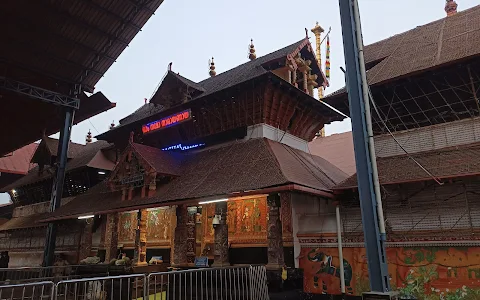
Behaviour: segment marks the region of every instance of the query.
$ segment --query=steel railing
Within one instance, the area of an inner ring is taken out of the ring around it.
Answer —
[[[134,274],[130,275],[125,275],[87,278],[67,280],[62,280],[55,285],[55,299],[74,300],[86,299],[93,300],[119,300],[146,299],[146,275],[142,274]]]
[[[54,299],[54,295],[55,289],[54,283],[50,281],[43,282],[38,282],[28,283],[9,285],[0,285],[0,299],[19,300],[36,299],[47,300]]]
[[[147,299],[158,300],[228,300],[268,300],[267,274],[265,266],[246,266],[240,267],[210,268],[146,274],[138,274],[100,277],[60,280],[56,284],[52,281],[27,283],[11,285],[0,285],[0,299],[16,299],[87,300],[143,300]]]
[[[61,280],[79,278],[99,276],[109,276],[109,268],[104,266],[92,273],[90,266],[86,265],[67,265],[65,266],[39,267],[2,268],[0,268],[0,284],[16,284],[39,281],[52,281],[57,282]]]

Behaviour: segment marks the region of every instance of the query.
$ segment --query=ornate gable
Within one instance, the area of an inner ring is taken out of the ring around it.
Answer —
[[[187,102],[204,92],[206,90],[196,83],[188,79],[177,74],[170,70],[168,70],[161,83],[159,87],[150,101],[152,103],[161,105],[168,108]]]
[[[156,178],[156,172],[154,168],[136,152],[133,143],[130,142],[129,144],[122,154],[109,179],[109,187],[113,190],[120,190],[144,186],[146,185],[155,184]]]

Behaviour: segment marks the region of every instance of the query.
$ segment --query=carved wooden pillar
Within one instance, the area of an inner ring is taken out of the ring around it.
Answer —
[[[284,243],[293,243],[293,238],[292,209],[291,200],[292,194],[288,192],[280,193],[281,204],[280,211],[282,226],[282,239]]]
[[[307,70],[303,71],[303,91],[306,93],[308,93],[308,80],[307,71],[305,71]]]
[[[147,240],[146,236],[147,232],[147,223],[148,211],[144,209],[140,209],[137,214],[137,225],[135,242],[134,263],[135,265],[140,266],[147,265],[146,258],[146,246]]]
[[[280,269],[284,264],[284,253],[282,235],[282,225],[280,217],[280,196],[277,192],[273,194],[271,194],[267,197],[268,213],[267,233],[268,245],[268,261],[267,268],[272,269]]]
[[[154,179],[149,185],[148,188],[148,193],[147,197],[150,197],[154,195],[156,191],[156,183]]]
[[[127,200],[131,200],[133,196],[133,192],[134,188],[132,187],[131,186],[128,190],[128,196]]]
[[[227,211],[228,206],[228,202],[216,202],[215,205],[215,214],[220,217],[219,224],[214,229],[214,238],[215,242],[214,247],[214,266],[220,267],[229,265],[229,259],[228,234]]]
[[[296,87],[298,87],[297,78],[297,69],[294,69],[293,71],[293,75],[292,84]]]
[[[187,229],[187,263],[190,264],[194,264],[196,255],[196,216],[197,208],[195,207],[191,207],[187,208],[187,225],[186,223]]]
[[[109,263],[111,259],[117,258],[118,244],[118,229],[119,217],[118,213],[112,213],[107,215],[107,221],[105,239],[105,248],[106,250],[105,261]]]
[[[93,233],[92,232],[94,220],[93,218],[90,218],[85,220],[85,224],[81,237],[80,243],[79,260],[82,260],[88,257],[90,257],[92,248],[92,237]]]
[[[174,235],[174,243],[173,248],[172,263],[171,261],[172,266],[179,266],[183,265],[183,266],[187,264],[187,217],[188,213],[186,205],[179,205],[176,209],[176,225]]]

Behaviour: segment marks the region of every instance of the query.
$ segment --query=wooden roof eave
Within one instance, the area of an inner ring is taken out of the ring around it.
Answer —
[[[65,220],[77,218],[81,216],[94,214],[95,215],[102,215],[112,213],[122,212],[134,210],[178,205],[181,204],[194,204],[198,205],[198,202],[224,198],[234,198],[257,195],[261,195],[280,192],[293,191],[310,194],[316,196],[329,199],[333,199],[334,195],[332,191],[328,191],[320,190],[296,184],[287,184],[280,186],[270,187],[254,190],[239,192],[234,192],[227,194],[210,196],[201,198],[183,199],[139,205],[133,205],[128,207],[124,207],[99,211],[93,211],[57,217],[50,217],[45,219],[39,220],[39,223],[46,223],[48,222]]]

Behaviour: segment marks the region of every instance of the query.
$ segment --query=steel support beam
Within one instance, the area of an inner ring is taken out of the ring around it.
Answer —
[[[50,212],[53,212],[60,207],[63,191],[64,181],[66,169],[68,148],[73,124],[75,110],[71,107],[65,108],[64,123],[60,132],[60,136],[58,146],[57,167],[55,176],[53,182],[50,204]],[[47,228],[46,239],[45,243],[43,265],[46,266],[52,266],[54,262],[55,245],[57,232],[57,223],[53,222],[50,222]]]
[[[31,85],[4,77],[0,77],[0,89],[8,90],[11,91],[47,102],[76,109],[79,109],[80,105],[80,99],[72,97]]]
[[[354,0],[339,0],[346,67],[346,79],[354,144],[358,186],[366,251],[367,255],[370,284],[372,292],[389,292],[389,279],[386,259],[385,246],[382,242],[379,227],[379,221],[377,211],[377,204],[373,179],[373,169],[369,146],[369,139],[367,127],[365,104],[363,95],[361,70],[359,56],[359,46],[357,43],[357,35],[362,33],[357,31],[358,25],[355,19],[354,4]]]

